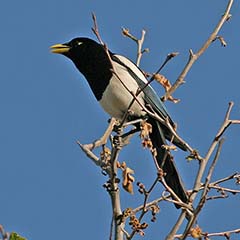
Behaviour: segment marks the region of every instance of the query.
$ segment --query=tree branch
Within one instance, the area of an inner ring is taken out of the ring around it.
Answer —
[[[122,29],[122,34],[127,37],[134,41],[137,45],[137,53],[136,64],[139,68],[140,63],[143,53],[148,52],[149,52],[149,49],[147,48],[142,50],[142,48],[145,38],[146,31],[143,28],[142,33],[142,34],[140,39],[138,39],[130,33],[129,29],[123,28]]]
[[[233,0],[229,0],[229,1],[224,14],[222,16],[220,20],[215,28],[212,33],[200,49],[194,54],[192,50],[190,48],[189,53],[189,57],[188,61],[183,70],[176,81],[172,86],[165,94],[162,98],[164,102],[165,101],[173,94],[173,93],[179,86],[185,82],[185,78],[192,66],[195,62],[206,50],[210,45],[216,38],[218,33],[222,27],[225,22],[229,19],[230,12],[233,2]]]

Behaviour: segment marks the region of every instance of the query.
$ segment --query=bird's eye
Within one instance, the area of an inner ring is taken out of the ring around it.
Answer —
[[[84,43],[82,42],[77,42],[77,45],[79,46]]]

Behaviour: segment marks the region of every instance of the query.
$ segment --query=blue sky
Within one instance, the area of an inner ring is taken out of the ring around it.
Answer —
[[[142,70],[154,72],[169,52],[177,51],[181,54],[171,61],[162,73],[172,81],[176,79],[188,59],[188,49],[196,51],[207,38],[224,11],[227,1],[220,0],[184,1],[149,1],[141,3],[137,1],[88,1],[74,0],[62,3],[58,1],[37,1],[23,0],[14,2],[2,0],[0,7],[1,44],[0,99],[1,116],[0,121],[0,157],[1,175],[0,223],[9,231],[15,231],[29,239],[71,239],[75,238],[98,239],[107,239],[111,220],[110,200],[102,186],[107,179],[100,172],[85,156],[77,146],[76,140],[86,143],[100,137],[107,125],[108,116],[99,106],[84,79],[77,71],[69,60],[61,56],[49,53],[49,46],[58,43],[63,43],[77,36],[94,37],[91,31],[92,24],[91,11],[96,13],[102,37],[111,50],[135,60],[136,54],[136,45],[121,35],[121,27],[129,28],[133,34],[139,36],[142,28],[146,29],[147,33],[144,47],[150,48],[150,53],[144,56],[141,63]],[[231,118],[240,119],[239,70],[239,25],[240,21],[239,6],[235,3],[231,12],[233,16],[220,32],[228,44],[226,48],[221,47],[219,42],[215,42],[195,64],[187,76],[186,83],[178,89],[174,96],[182,100],[179,104],[166,103],[167,107],[178,127],[180,134],[204,156],[223,119],[229,101],[235,102]],[[200,216],[198,224],[206,231],[213,232],[239,228],[239,196],[230,195],[228,199],[209,202]],[[128,147],[121,152],[120,159],[126,161],[135,171],[137,179],[149,185],[155,177],[155,170],[150,154],[140,148],[140,141],[136,135]],[[213,179],[225,177],[239,170],[240,162],[238,154],[240,126],[232,126],[225,134],[226,140]],[[145,239],[152,239],[158,235],[161,240],[180,212],[168,203],[161,203],[161,212],[156,222],[147,229]],[[197,168],[197,162],[187,163],[184,159],[187,155],[179,150],[174,154],[179,170],[187,188],[191,188]],[[140,203],[136,188],[134,197],[123,192],[123,208],[136,206]],[[153,84],[160,96],[164,93],[159,85]]]

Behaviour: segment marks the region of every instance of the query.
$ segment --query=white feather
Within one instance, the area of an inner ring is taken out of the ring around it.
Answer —
[[[113,60],[114,70],[117,75],[113,74],[109,84],[105,90],[103,95],[100,101],[99,101],[104,110],[112,116],[118,119],[122,118],[127,110],[133,98],[130,91],[135,94],[138,88],[139,87],[137,83],[129,73],[125,67],[114,61]],[[120,55],[115,55],[118,59],[130,68],[142,81],[147,82],[143,74],[131,61],[124,57]],[[143,94],[142,92],[138,97],[139,104],[136,100],[130,109],[132,114],[135,116],[141,116],[145,115],[145,113],[140,105],[144,105]],[[119,77],[121,80],[120,82]]]

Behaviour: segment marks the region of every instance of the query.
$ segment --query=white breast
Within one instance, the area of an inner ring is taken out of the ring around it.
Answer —
[[[138,84],[132,77],[124,66],[114,62],[114,69],[119,77],[118,79],[117,76],[114,74],[109,84],[105,90],[103,95],[100,101],[99,101],[104,110],[113,117],[120,119],[122,118],[127,110],[133,98],[129,91],[136,93],[138,88]],[[143,97],[143,93],[138,95],[138,100],[141,104],[139,104],[136,100],[130,109],[132,114],[139,117],[144,115],[146,113],[142,110],[141,103],[143,106],[144,102]],[[122,59],[118,58],[122,61],[129,61],[128,65],[132,63],[131,70],[133,67],[134,71],[138,71],[142,74],[140,70],[130,61],[124,57],[120,56]],[[121,79],[120,82],[119,78]],[[124,84],[120,83],[123,82]]]

